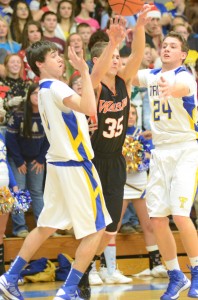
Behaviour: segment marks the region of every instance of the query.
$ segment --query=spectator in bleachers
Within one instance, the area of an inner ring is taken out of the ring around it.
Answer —
[[[2,81],[3,85],[9,87],[9,90],[7,91],[6,96],[4,100],[7,112],[6,116],[8,120],[10,114],[18,108],[24,100],[28,88],[28,84],[22,79],[23,63],[21,59],[18,54],[10,54],[8,55],[7,55],[4,61],[5,71],[5,77]]]
[[[188,54],[184,62],[185,65],[189,67],[194,76],[195,76],[195,69],[194,69],[196,61],[198,58],[198,39],[191,37],[190,27],[188,26],[187,28],[185,25],[181,24],[178,24],[174,26],[172,30],[182,35],[185,40],[187,40],[189,48]],[[190,45],[192,45],[197,49],[191,49]],[[193,39],[194,41],[194,46],[193,43]]]
[[[165,4],[166,7],[168,12],[170,13],[173,18],[178,15],[185,15],[185,0],[170,0],[172,1],[167,1]]]
[[[91,57],[90,52],[88,48],[89,41],[91,36],[92,32],[90,25],[86,23],[82,23],[78,24],[77,28],[77,32],[81,37],[82,38],[85,50],[85,57],[86,61],[90,59]]]
[[[0,48],[6,49],[7,53],[16,53],[20,50],[21,46],[20,44],[12,40],[10,30],[9,25],[5,18],[4,18],[0,16]]]
[[[196,21],[197,21],[198,17],[198,4],[197,0],[193,1],[190,1],[186,7],[185,10],[185,16],[186,16],[188,20],[191,25]]]
[[[94,32],[101,28],[97,20],[91,17],[90,15],[94,13],[94,9],[95,3],[94,5],[94,0],[79,0],[77,3],[77,17],[76,15],[75,20],[78,24],[81,23],[86,23],[90,25],[92,29],[92,32]]]
[[[109,38],[106,32],[102,30],[99,30],[95,32],[91,35],[88,45],[88,49],[90,53],[92,47],[93,47],[96,42],[108,42],[109,40]],[[89,72],[91,73],[93,65],[93,63],[91,59],[86,61],[88,62],[87,63],[89,67]]]
[[[66,41],[70,34],[76,32],[76,27],[77,25],[74,19],[74,3],[70,0],[63,0],[59,2],[57,10],[57,14],[58,22],[55,32],[56,37],[58,37]]]
[[[50,41],[54,43],[55,43],[58,48],[60,54],[63,54],[65,49],[65,41],[62,39],[55,36],[55,30],[57,26],[57,16],[54,12],[48,11],[44,13],[41,19],[41,23],[43,30],[43,39],[46,40]]]
[[[75,71],[70,78],[69,82],[69,86],[79,95],[81,96],[82,94],[82,79],[81,75],[79,71]]]
[[[0,16],[5,17],[5,18],[9,24],[12,14],[13,14],[13,10],[11,6],[10,7],[11,0],[0,0]]]
[[[32,44],[36,42],[41,40],[43,37],[43,33],[40,22],[38,22],[33,20],[26,23],[22,35],[22,44],[21,49],[18,53],[18,55],[22,58],[24,65],[23,76],[23,80],[28,81],[38,82],[39,81],[39,77],[35,75],[33,71],[31,69],[27,61],[26,54],[26,49]]]
[[[37,83],[33,83],[29,88],[24,107],[24,110],[19,110],[13,113],[10,118],[7,126],[6,137],[6,143],[8,150],[8,156],[11,167],[20,189],[28,189],[32,199],[32,207],[35,220],[36,222],[43,207],[43,187],[45,172],[44,170],[45,166],[45,158],[49,145],[42,124],[40,115],[38,109],[38,94],[39,86]],[[12,214],[13,226],[13,235],[20,237],[26,237],[28,233],[28,229],[26,224],[24,212],[19,214]]]
[[[178,24],[182,24],[188,26],[188,22],[187,18],[183,15],[176,15],[173,19],[172,17],[171,27],[173,27]]]
[[[95,0],[95,8],[94,17],[98,22],[101,26],[101,18],[103,14],[106,10],[108,6],[109,6],[108,1],[104,0]]]
[[[152,18],[147,22],[146,26],[145,24],[146,43],[149,44],[152,50],[152,62],[154,63],[157,58],[159,57],[159,53],[161,48],[162,34],[162,28],[160,24],[161,16],[161,14],[159,10],[155,7],[154,6],[152,10],[148,12],[148,17]]]
[[[68,54],[68,46],[69,46],[73,47],[75,52],[77,55],[77,56],[81,55],[81,51],[83,50],[83,54],[85,59],[85,53],[84,46],[82,38],[79,34],[75,33],[74,33],[70,35],[67,41],[65,49],[64,58],[65,59],[67,79],[69,80],[71,75],[73,74],[75,70],[71,64],[69,63]]]
[[[10,29],[12,37],[12,39],[20,44],[22,41],[22,33],[25,25],[28,21],[32,20],[32,16],[29,7],[25,1],[21,0],[20,0],[16,2],[14,6],[12,18],[11,17]]]

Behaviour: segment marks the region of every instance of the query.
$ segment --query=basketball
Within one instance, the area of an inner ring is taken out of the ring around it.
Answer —
[[[145,1],[143,0],[108,0],[108,2],[112,10],[116,13],[123,16],[130,16],[135,14],[139,12],[142,8],[145,3]]]

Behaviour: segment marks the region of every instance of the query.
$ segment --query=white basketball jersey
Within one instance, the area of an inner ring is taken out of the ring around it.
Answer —
[[[138,75],[140,86],[144,86],[148,88],[151,110],[151,128],[153,136],[153,141],[154,145],[157,145],[190,141],[193,140],[198,139],[197,114],[197,98],[196,100],[197,88],[196,83],[192,75],[187,71],[185,67],[179,67],[177,69],[161,73],[161,69],[147,70],[142,70],[138,71]],[[187,83],[189,87],[189,95],[182,98],[177,98],[169,97],[167,102],[163,104],[159,96],[158,82],[161,76],[167,80],[172,84],[177,83]]]
[[[85,115],[67,108],[63,103],[63,99],[76,93],[71,88],[61,81],[53,79],[46,79],[39,82],[40,89],[39,92],[39,110],[44,128],[50,145],[48,152],[46,156],[48,162],[60,162],[72,160],[78,161],[89,160],[93,158],[93,152],[89,136],[88,125]]]

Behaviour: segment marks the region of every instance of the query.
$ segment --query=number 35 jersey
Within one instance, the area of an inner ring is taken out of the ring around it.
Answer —
[[[190,141],[198,139],[197,114],[197,98],[196,100],[197,88],[196,83],[192,75],[187,70],[184,66],[178,67],[180,68],[165,72],[161,72],[161,69],[147,70],[142,70],[138,71],[138,75],[140,86],[144,86],[148,88],[151,110],[150,122],[151,122],[152,137],[154,145],[158,145]],[[173,85],[177,83],[183,84],[187,84],[189,88],[189,93],[187,96],[180,98],[175,98],[171,96],[168,97],[168,101],[163,101],[164,99],[160,99],[158,82],[161,76],[162,77]]]
[[[92,145],[94,152],[102,157],[103,155],[117,153],[122,153],[122,148],[125,138],[126,132],[128,125],[128,121],[130,102],[126,87],[124,80],[117,76],[116,75],[115,80],[116,93],[115,96],[112,92],[105,84],[101,83],[101,93],[100,91],[97,107],[98,129],[94,133],[91,138]]]

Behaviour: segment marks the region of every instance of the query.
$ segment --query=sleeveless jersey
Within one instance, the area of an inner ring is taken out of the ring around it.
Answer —
[[[97,109],[98,125],[98,129],[94,133],[91,138],[92,146],[95,154],[102,157],[108,155],[122,153],[122,148],[125,138],[127,128],[128,124],[128,118],[129,114],[130,102],[126,87],[124,80],[117,76],[115,78],[116,95],[113,95],[112,91],[104,84],[102,82],[102,89],[99,98]]]
[[[155,146],[165,144],[177,143],[182,142],[186,142],[198,139],[197,114],[197,101],[196,96],[197,90],[196,83],[192,75],[187,70],[185,67],[181,66],[181,67],[161,73],[161,69],[147,70],[142,70],[138,71],[138,75],[140,86],[145,86],[148,88],[151,111],[151,116],[150,123],[151,121],[152,138]],[[163,77],[172,84],[177,83],[188,84],[189,89],[189,93],[186,97],[177,98],[169,97],[166,103],[162,102],[159,96],[159,91],[158,82],[161,76]]]

